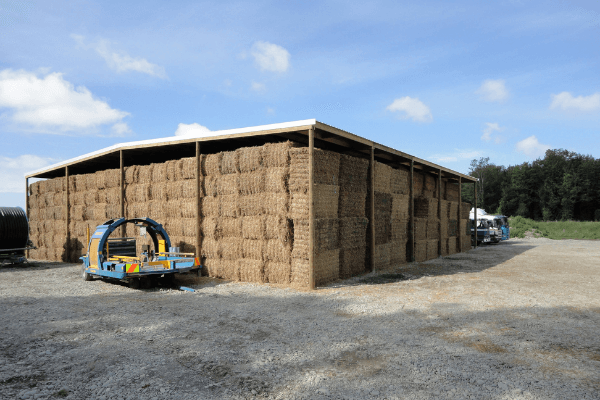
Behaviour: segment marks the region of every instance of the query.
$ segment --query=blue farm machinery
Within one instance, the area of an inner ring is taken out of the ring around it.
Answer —
[[[173,248],[168,235],[161,224],[149,218],[134,218],[130,219],[121,218],[109,220],[97,227],[89,239],[87,255],[83,257],[82,276],[87,282],[95,277],[110,278],[126,282],[133,288],[149,287],[160,280],[170,282],[176,273],[189,272],[199,273],[201,267],[199,259],[192,253],[185,253],[179,252],[179,248]],[[148,234],[153,242],[154,250],[148,245],[143,245],[141,253],[137,254],[137,243],[135,238],[122,237],[114,238],[109,237],[116,229],[128,223],[138,226],[142,234]]]

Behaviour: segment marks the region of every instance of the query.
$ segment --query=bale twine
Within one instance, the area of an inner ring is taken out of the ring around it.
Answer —
[[[391,190],[393,194],[400,194],[409,195],[410,191],[410,172],[405,168],[401,167],[398,169],[393,169],[391,176]]]
[[[201,247],[201,255],[207,258],[214,259],[221,258],[221,249],[218,240],[211,238],[207,237],[203,237]]]
[[[438,258],[438,250],[439,240],[432,239],[428,239],[430,240],[427,240],[427,250],[426,259],[429,260],[433,259]]]
[[[220,216],[220,207],[221,203],[217,197],[210,196],[206,196],[201,199],[202,204],[201,207],[202,216],[207,217],[216,217]]]
[[[232,217],[234,218],[240,216],[240,211],[239,200],[240,196],[236,194],[229,195],[225,195],[219,196],[217,198],[220,204],[220,217]]]
[[[137,166],[130,166],[124,168],[125,179],[125,183],[128,185],[138,183],[139,177],[139,167]]]
[[[366,217],[366,206],[367,192],[357,192],[347,191],[342,187],[340,190],[338,208],[338,218],[353,217]]]
[[[218,218],[218,224],[219,234],[223,237],[230,237],[241,238],[243,237],[242,232],[242,218]]]
[[[206,176],[221,175],[220,166],[223,153],[218,153],[216,154],[211,154],[207,155],[203,158],[202,169],[203,175]]]
[[[414,234],[415,240],[426,240],[427,236],[427,219],[419,218],[414,218]]]
[[[271,261],[266,261],[265,264],[264,271],[265,281],[269,283],[280,284],[289,284],[291,279],[291,262],[282,263]]]
[[[217,241],[220,247],[221,257],[223,259],[232,260],[236,260],[242,258],[242,239],[233,237],[225,237]]]
[[[366,258],[366,246],[361,247],[346,249],[341,248],[340,252],[340,256],[339,271],[340,278],[346,279],[359,274],[365,272]]]
[[[409,218],[405,219],[392,220],[391,235],[390,241],[394,241],[395,242],[399,241],[406,240],[408,236],[409,224]]]
[[[229,174],[227,175],[221,175],[216,177],[216,185],[217,195],[227,195],[238,194],[240,185],[239,182],[240,177],[239,174]]]
[[[388,194],[392,194],[391,185],[391,180],[393,168],[385,164],[375,161],[374,166],[374,191]]]
[[[239,191],[240,195],[249,195],[253,194],[262,193],[265,191],[266,183],[266,170],[262,169],[251,172],[245,172],[240,174],[238,179]]]
[[[149,164],[151,165],[142,165],[137,168],[139,168],[138,173],[138,182],[141,184],[151,184],[153,181],[152,177],[153,175],[154,164]]]
[[[253,147],[247,147],[241,148],[236,150],[237,154],[238,164],[240,172],[245,173],[255,171],[261,169],[263,166],[263,146],[257,146]]]
[[[295,147],[300,145],[290,141],[278,143],[267,143],[263,146],[262,155],[263,165],[268,168],[279,167],[284,167],[289,165],[290,161],[290,150]]]
[[[264,240],[266,237],[266,233],[265,218],[262,214],[258,216],[246,216],[241,218],[241,225],[242,237],[245,239]]]
[[[270,261],[282,263],[291,263],[292,250],[291,243],[276,239],[272,239],[270,240],[266,240],[266,243],[263,248],[265,261]]]
[[[440,238],[439,229],[440,231],[440,220],[438,219],[428,219],[427,222],[427,239],[432,239],[439,240]]]
[[[159,183],[165,182],[167,180],[166,163],[155,163],[154,165],[153,163],[152,174],[152,180],[154,184]]]
[[[222,174],[234,174],[239,172],[238,153],[237,151],[229,151],[227,152],[223,152],[221,159],[220,170]]]
[[[257,283],[264,283],[264,262],[261,260],[244,259],[240,259],[238,262],[240,274],[240,281],[244,282]]]
[[[157,181],[149,186],[150,190],[150,199],[154,201],[166,201],[168,200],[167,191],[167,182],[161,181]]]
[[[277,239],[285,241],[291,240],[291,236],[292,232],[291,227],[291,221],[288,219],[281,215],[265,215],[265,239]]]
[[[257,260],[263,260],[264,253],[264,249],[266,241],[262,240],[242,239],[242,250],[243,258]]]
[[[414,255],[415,261],[420,262],[426,261],[427,257],[427,242],[429,242],[425,239],[426,240],[415,240],[414,247]]]
[[[178,200],[183,198],[183,181],[179,180],[180,181],[169,181],[161,185],[164,187],[166,198],[169,201],[174,200]]]
[[[289,207],[289,201],[290,201],[288,193],[264,193],[262,197],[264,204],[264,208],[263,213],[270,215],[276,215],[283,216],[288,215]]]
[[[353,192],[367,192],[368,173],[369,161],[361,158],[341,154],[340,157],[340,161],[339,184],[342,191]]]
[[[366,247],[366,239],[368,223],[368,219],[364,218],[341,218],[339,221],[339,247],[343,249],[348,249],[362,247]]]
[[[273,167],[265,170],[265,182],[264,191],[271,193],[284,193],[288,191],[288,182],[290,170],[289,167]]]
[[[392,220],[401,219],[407,219],[409,215],[409,204],[410,196],[401,194],[392,194],[392,207],[391,216]]]
[[[390,242],[390,264],[395,265],[405,264],[407,260],[407,245],[408,241],[406,239],[399,241],[394,241]]]
[[[181,159],[181,179],[187,180],[196,178],[197,170],[198,169],[195,157],[185,158]],[[205,156],[201,155],[200,162],[202,166],[202,161]]]

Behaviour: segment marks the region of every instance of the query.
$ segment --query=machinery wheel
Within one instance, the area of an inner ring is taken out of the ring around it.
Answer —
[[[86,281],[91,281],[93,280],[93,276],[91,274],[87,273],[85,269],[85,265],[82,265],[82,276],[85,282]]]
[[[140,287],[143,289],[149,289],[151,286],[151,279],[148,277],[143,277],[139,279],[140,283]]]
[[[139,289],[140,287],[140,279],[138,278],[133,278],[129,280],[129,287],[133,289]]]
[[[164,274],[164,276],[162,279],[164,285],[169,287],[173,285],[174,284],[175,274],[173,273],[167,273],[169,274]]]

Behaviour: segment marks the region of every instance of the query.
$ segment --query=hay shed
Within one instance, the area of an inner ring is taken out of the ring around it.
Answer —
[[[293,122],[213,132],[210,137],[173,137],[118,144],[26,174],[26,205],[30,226],[30,236],[37,248],[28,254],[31,259],[74,262],[86,251],[86,233],[111,217],[149,217],[164,225],[175,246],[202,257],[203,273],[216,278],[247,282],[271,283],[304,288],[313,288],[339,279],[413,261],[421,261],[471,249],[468,221],[470,204],[460,202],[461,184],[475,182],[474,178],[314,120]],[[122,236],[137,236],[136,227],[132,226],[121,232]],[[45,179],[30,184],[31,177]],[[144,242],[141,237],[138,242],[139,250]]]

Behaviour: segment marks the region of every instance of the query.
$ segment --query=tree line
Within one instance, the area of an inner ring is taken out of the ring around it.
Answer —
[[[495,213],[510,216],[520,216],[536,220],[579,220],[583,221],[600,220],[600,159],[561,149],[546,150],[544,158],[509,167],[499,166],[489,162],[489,157],[472,160],[469,175],[479,178],[477,198],[478,208],[484,209],[489,213]],[[474,194],[472,185],[463,185],[462,196],[464,200],[473,203]]]

